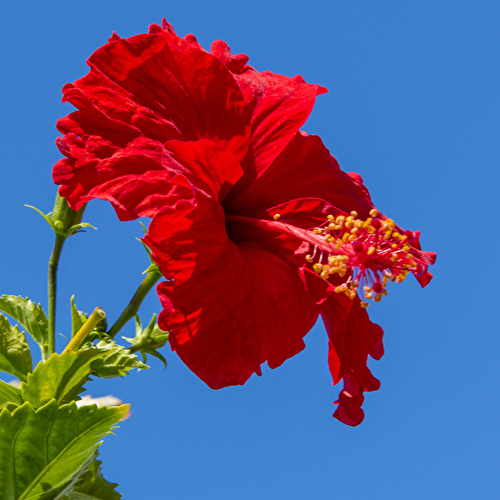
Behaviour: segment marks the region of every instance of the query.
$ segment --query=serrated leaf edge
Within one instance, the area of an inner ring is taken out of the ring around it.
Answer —
[[[26,496],[38,483],[38,482],[48,470],[50,470],[53,465],[62,454],[76,442],[84,433],[78,435],[69,442],[51,462],[51,463],[44,467],[37,476],[31,483],[28,488],[21,495],[17,500],[25,500],[34,499],[40,495],[38,494],[30,496]],[[30,402],[26,402],[11,413],[12,417],[18,411],[26,405],[30,406],[34,410],[35,415],[50,404],[57,403],[55,398],[42,407],[36,410],[33,407]],[[112,414],[108,419],[102,420],[85,430],[85,433],[101,424],[107,420],[113,420],[116,414]],[[110,407],[113,408],[121,408],[122,416],[124,416],[131,406],[126,404],[119,407]],[[94,445],[93,444],[94,452],[101,445],[102,441],[100,441]],[[110,408],[104,407],[98,408],[97,405],[94,405],[97,411],[107,410]],[[64,406],[74,405],[76,412],[78,409],[74,402],[67,405],[57,406],[61,408]],[[59,484],[53,485],[53,489],[64,484],[62,480]],[[116,428],[115,426],[110,429],[105,435],[114,434],[110,431]]]

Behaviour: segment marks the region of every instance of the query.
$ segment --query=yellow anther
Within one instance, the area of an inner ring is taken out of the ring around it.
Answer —
[[[340,215],[336,217],[335,222],[338,224],[342,225],[346,218],[345,216],[341,215]]]
[[[394,244],[391,245],[391,248],[396,248],[398,245],[394,243]]]
[[[350,212],[351,216],[356,218],[358,217],[358,213],[356,211],[352,211]]]
[[[371,291],[371,287],[368,286],[364,286],[363,288],[365,292],[369,292]]]
[[[348,230],[349,229],[353,228],[355,223],[354,222],[353,220],[347,220],[345,224],[345,226]]]
[[[305,260],[309,263],[312,263],[313,261],[312,256],[309,254],[305,256]]]
[[[321,278],[326,279],[330,276],[329,275],[328,269],[324,269],[321,273],[321,275],[320,273]]]
[[[273,217],[273,218],[275,221],[281,218],[280,214],[275,214]]]
[[[349,233],[345,233],[342,237],[342,241],[344,242],[348,241],[350,235]]]
[[[367,252],[368,255],[373,255],[376,251],[375,247],[371,246],[371,248],[370,246]]]
[[[359,228],[358,227],[354,227],[350,230],[351,234],[356,234],[359,230]]]
[[[336,225],[334,223],[330,223],[328,226],[329,231],[330,230],[334,230],[336,229]]]
[[[365,297],[368,299],[372,299],[373,295],[373,293],[371,292],[367,292],[366,294],[365,292]]]
[[[403,248],[403,249],[405,252],[409,252],[410,248],[409,246],[405,245]]]
[[[318,263],[317,263],[313,265],[313,270],[317,273],[319,274],[320,273],[322,268],[322,264]]]
[[[338,240],[336,244],[335,243],[335,248],[338,249],[342,246],[343,242],[342,240]]]
[[[377,217],[378,215],[378,211],[376,209],[372,209],[369,213],[370,216],[373,217]]]
[[[333,221],[335,220],[333,219],[335,219],[333,215],[328,215],[327,218],[328,220]]]
[[[382,294],[379,294],[375,295],[375,296],[373,300],[377,302],[380,302],[383,296]]]
[[[369,303],[363,302],[361,302],[360,305],[360,307],[365,308],[367,308],[369,305]]]
[[[350,235],[348,237],[348,241],[351,242],[356,240],[357,238],[355,234]]]

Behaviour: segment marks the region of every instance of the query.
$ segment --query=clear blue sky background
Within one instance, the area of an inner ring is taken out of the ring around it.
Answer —
[[[53,235],[39,216],[22,205],[26,203],[50,212],[55,194],[50,168],[61,156],[54,144],[56,120],[71,110],[60,102],[62,85],[86,74],[85,59],[115,31],[123,37],[141,33],[165,16],[182,36],[191,31],[206,48],[215,39],[227,40],[234,53],[247,52],[254,67],[291,76],[299,73],[309,82],[324,85],[331,92],[318,98],[316,108],[303,130],[320,135],[345,170],[362,174],[377,206],[405,228],[421,229],[424,248],[438,252],[434,281],[422,291],[413,279],[390,290],[389,297],[370,309],[371,317],[385,328],[386,356],[370,366],[383,385],[380,391],[366,395],[364,424],[349,429],[331,417],[339,387],[332,387],[326,363],[327,338],[320,323],[306,337],[307,349],[274,371],[265,368],[262,378],[253,377],[245,386],[213,391],[203,384],[167,348],[168,370],[151,358],[151,369],[114,381],[99,381],[88,385],[93,396],[113,394],[132,404],[133,414],[101,448],[106,478],[117,483],[126,500],[143,498],[174,499],[499,499],[499,418],[498,235],[499,87],[499,41],[500,3],[493,1],[316,0],[280,2],[275,0],[113,1],[61,2],[12,1],[3,6],[0,20],[1,70],[0,293],[21,294],[46,304],[46,268]],[[61,261],[58,331],[69,334],[69,298],[74,292],[79,309],[90,311],[99,304],[113,321],[128,301],[148,264],[143,248],[135,239],[142,231],[138,222],[120,223],[107,203],[91,202],[84,218],[99,228],[69,240]],[[160,308],[154,292],[140,309],[144,323]],[[122,334],[132,337],[132,324]]]

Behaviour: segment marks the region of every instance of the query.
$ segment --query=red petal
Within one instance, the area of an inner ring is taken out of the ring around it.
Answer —
[[[379,360],[383,353],[382,344],[383,331],[381,327],[371,322],[365,309],[360,306],[360,300],[356,297],[353,301],[342,294],[334,294],[323,303],[321,312],[329,338],[331,342],[331,346],[335,351],[340,367],[335,366],[332,375],[336,384],[340,377],[350,376],[354,378],[359,385],[366,391],[373,391],[379,389],[380,383],[371,373],[367,366],[368,354]]]
[[[82,204],[92,199],[97,198],[110,201],[114,207],[120,220],[130,220],[142,216],[152,217],[166,204],[176,203],[179,198],[193,200],[192,188],[186,179],[170,182],[177,172],[169,170],[174,160],[167,157],[160,143],[141,137],[131,142],[126,149],[118,148],[110,142],[94,136],[89,137],[84,142],[73,134],[67,134],[64,139],[58,139],[58,147],[68,156],[54,165],[53,177],[55,184],[61,184],[60,193],[74,209],[78,209]]]
[[[323,279],[317,274],[306,267],[299,268],[299,275],[303,282],[306,291],[314,302],[319,305],[323,303],[333,292],[333,288],[327,281]]]
[[[341,422],[345,424],[353,427],[357,426],[363,422],[364,418],[364,413],[362,409],[359,409],[353,412],[346,410],[343,406],[339,406],[333,415],[336,418]]]
[[[213,388],[244,383],[253,373],[260,374],[260,365],[266,361],[271,368],[275,368],[305,347],[302,339],[314,324],[320,309],[308,296],[294,266],[285,262],[250,240],[236,244],[227,237],[223,208],[211,198],[198,191],[196,208],[181,217],[159,214],[153,220],[144,241],[153,249],[153,257],[166,277],[175,280],[161,283],[157,289],[164,308],[159,318],[160,327],[171,331],[170,338],[172,347],[191,370]]]
[[[347,174],[351,179],[356,189],[358,195],[366,201],[369,205],[373,206],[372,200],[368,190],[364,184],[362,177],[358,174],[354,172],[351,172]]]
[[[267,71],[261,73],[246,64],[249,57],[243,54],[232,55],[227,43],[222,41],[215,41],[211,48],[212,53],[222,61],[233,74],[244,95],[247,102],[254,103],[255,107],[252,118],[252,141],[250,149],[243,165],[247,175],[240,183],[240,190],[246,188],[252,181],[266,170],[292,139],[306,121],[312,110],[317,96],[328,91],[324,87],[306,83],[302,77],[298,75],[292,78]]]
[[[339,395],[339,400],[338,404],[348,411],[355,412],[360,409],[364,401],[364,396],[361,390],[357,395],[353,395],[346,391],[347,390],[342,390]]]
[[[303,266],[303,257],[297,260],[294,256],[309,253],[308,246],[303,252],[299,249],[307,238],[307,229],[316,227],[324,223],[328,214],[335,214],[343,213],[323,200],[314,198],[307,198],[293,200],[268,209],[254,217],[245,217],[237,215],[226,215],[226,227],[233,241],[245,241],[249,239],[256,241],[269,251],[285,260],[296,262],[299,268]],[[280,215],[279,221],[273,218],[276,214]]]
[[[62,184],[61,192],[67,193],[73,208],[92,198],[91,190],[110,180],[119,156],[128,157],[136,155],[135,141],[143,135],[152,143],[157,142],[162,144],[170,140],[192,140],[207,138],[234,154],[238,158],[244,158],[249,145],[251,106],[246,103],[238,86],[229,72],[217,58],[184,42],[176,43],[177,37],[170,36],[141,35],[108,43],[95,52],[88,61],[92,69],[86,77],[64,87],[64,99],[75,105],[79,110],[58,121],[58,129],[66,135],[58,144],[67,159],[58,163],[54,173],[55,182]],[[121,217],[134,217],[134,207],[125,207]],[[107,149],[100,147],[98,158],[92,152],[96,145],[106,145]],[[120,167],[116,171],[117,183],[122,181]],[[140,175],[144,170],[139,167],[132,175]],[[107,160],[108,164],[105,169],[101,168]],[[133,182],[143,183],[136,177]]]
[[[211,142],[206,140],[200,140],[195,142],[169,141],[165,146],[165,150],[171,153],[169,170],[180,173],[188,179],[195,186],[209,194],[221,203],[226,195],[243,174],[243,170],[234,155]]]
[[[244,100],[242,94],[230,73],[219,60],[211,55],[188,44],[182,45],[171,43],[166,37],[153,35],[138,35],[100,47],[89,59],[90,66],[131,95],[135,102],[150,111],[156,116],[172,123],[185,140],[207,138],[220,145],[241,159],[248,148],[250,111]],[[84,78],[76,83],[85,88]],[[165,137],[165,141],[179,137]]]
[[[355,209],[363,217],[368,217],[369,212],[373,207],[359,194],[356,186],[350,177],[340,169],[335,159],[317,136],[309,136],[303,133],[298,133],[287,147],[276,159],[268,170],[227,207],[227,212],[253,216],[273,206],[299,198],[320,198],[341,210],[348,213]],[[239,183],[235,189],[239,189]]]
[[[313,108],[317,96],[328,91],[323,87],[306,83],[300,75],[291,78],[268,71],[261,73],[249,67],[245,72],[233,75],[242,90],[247,102],[255,102],[255,108],[252,117],[252,140],[251,149],[246,162],[253,164],[258,177],[262,174],[288,144],[306,121]]]

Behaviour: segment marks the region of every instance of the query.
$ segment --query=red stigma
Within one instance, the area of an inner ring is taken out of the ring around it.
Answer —
[[[363,253],[365,250],[365,246],[360,242],[355,242],[353,245],[353,250],[357,253]]]

